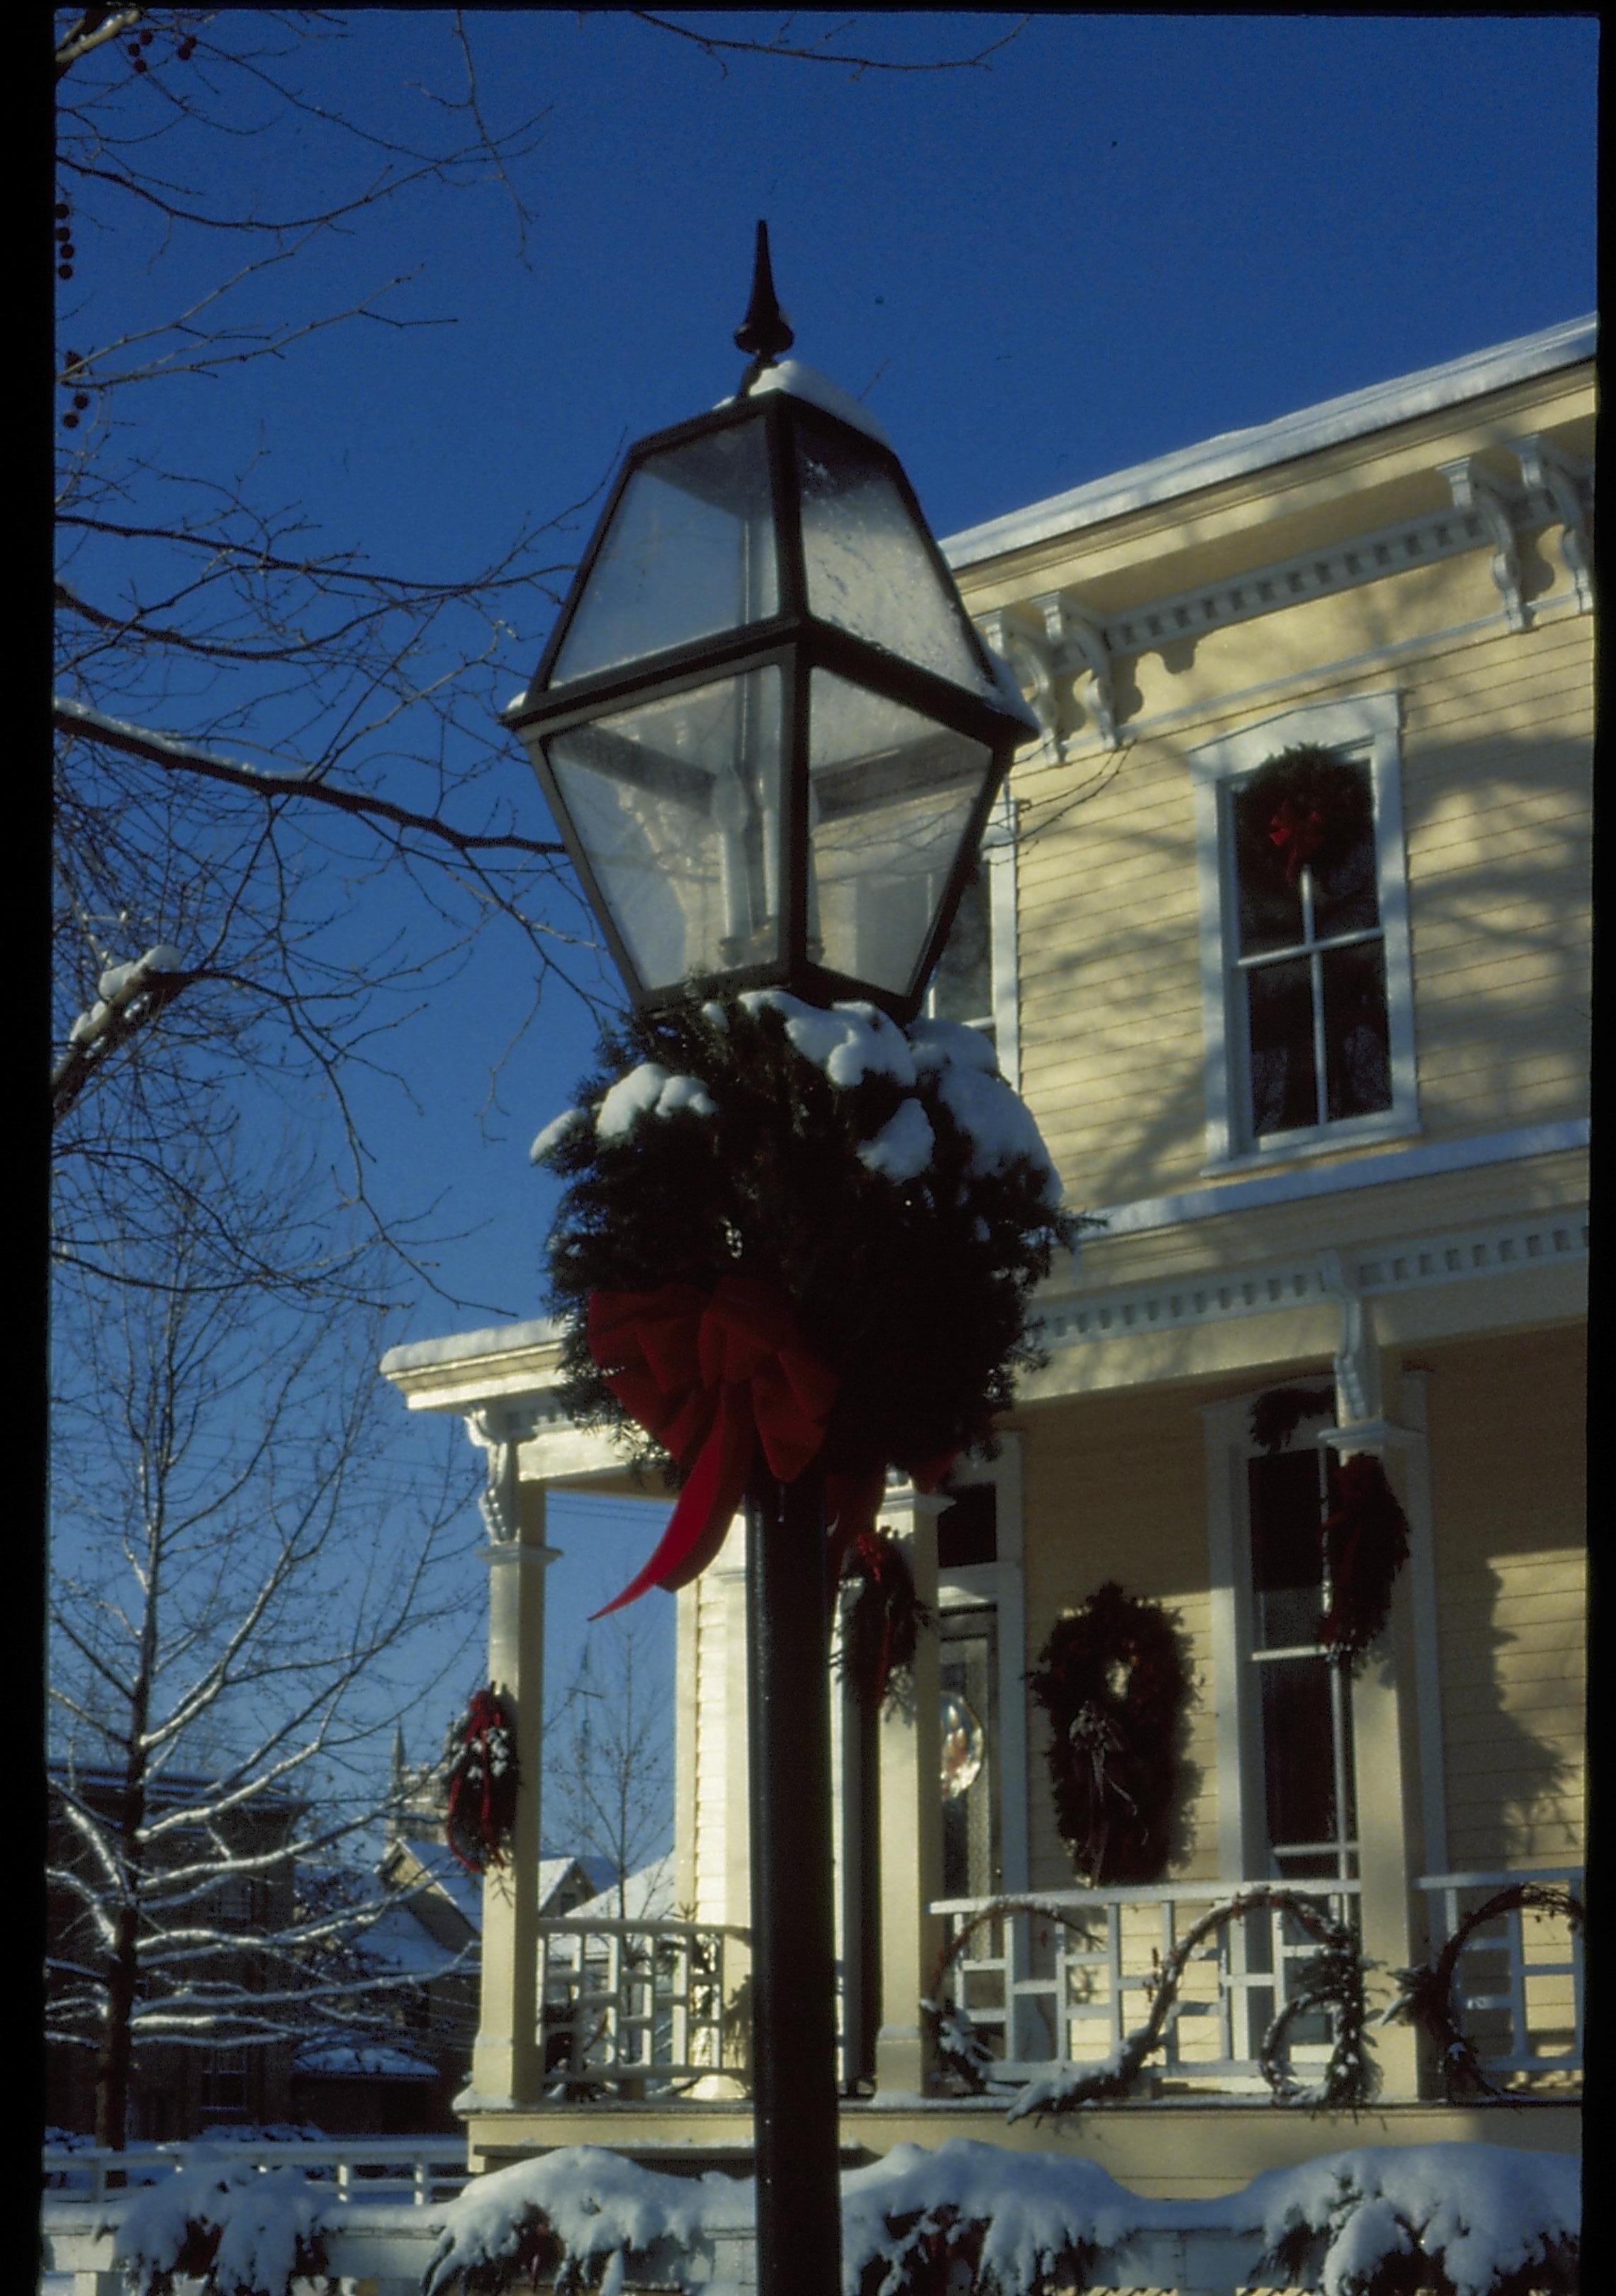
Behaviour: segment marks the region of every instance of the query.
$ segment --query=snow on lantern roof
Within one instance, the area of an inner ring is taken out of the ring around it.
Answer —
[[[751,383],[747,395],[753,398],[781,390],[835,416],[868,435],[888,449],[895,452],[890,437],[877,417],[857,399],[817,370],[799,360],[786,359],[767,368]],[[734,404],[733,398],[718,402],[722,407]]]

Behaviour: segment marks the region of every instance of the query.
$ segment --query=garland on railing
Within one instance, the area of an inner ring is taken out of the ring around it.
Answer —
[[[1375,2076],[1363,2043],[1367,2017],[1361,1954],[1352,1932],[1305,1895],[1274,1885],[1257,1884],[1211,1909],[1187,1929],[1150,1983],[1150,2014],[1111,2058],[1089,2069],[1070,2063],[1020,2088],[1006,2119],[1053,2116],[1130,2094],[1145,2062],[1163,2046],[1188,1962],[1207,1936],[1251,1913],[1266,1910],[1290,1916],[1320,1948],[1298,1972],[1293,1991],[1272,2020],[1259,2047],[1257,2065],[1276,2100],[1317,2110],[1358,2112],[1372,2095]],[[947,1976],[971,1936],[987,1922],[1024,1914],[1055,1922],[1072,1931],[1086,1931],[1084,1918],[1032,1898],[996,1899],[960,1928],[939,1956],[922,2013],[941,2057],[974,2095],[1012,2085],[992,2081],[990,2059],[963,2004],[947,1998]],[[1303,2087],[1280,2062],[1286,2035],[1297,2017],[1319,2009],[1330,2013],[1334,2029],[1331,2054],[1319,2081]]]
[[[474,1692],[463,1716],[451,1729],[447,1751],[450,1756],[445,1830],[447,1843],[460,1864],[473,1874],[501,1866],[514,1824],[520,1779],[516,1750],[514,1717],[508,1702],[489,1686]]]
[[[1093,1592],[1075,1613],[1056,1620],[1028,1685],[1051,1723],[1046,1757],[1054,1791],[1056,1824],[1081,1878],[1091,1886],[1153,1882],[1167,1865],[1169,1824],[1177,1780],[1176,1743],[1191,1677],[1180,1638],[1161,1603],[1129,1595],[1110,1580]]]
[[[851,1682],[865,1713],[898,1704],[906,1694],[920,1634],[932,1624],[931,1611],[918,1600],[912,1571],[900,1542],[890,1534],[875,1528],[860,1530],[843,1559],[841,1578],[850,1595],[842,1610],[837,1662],[838,1673]]]
[[[1382,2014],[1382,2022],[1405,2021],[1425,2030],[1437,2050],[1447,2100],[1451,2103],[1472,2096],[1520,2103],[1520,2095],[1497,2086],[1485,2072],[1472,2042],[1463,2030],[1455,1997],[1455,1981],[1461,1955],[1472,1934],[1489,1921],[1513,1909],[1556,1914],[1579,1931],[1586,1925],[1583,1901],[1568,1890],[1539,1883],[1523,1882],[1509,1885],[1491,1896],[1464,1920],[1433,1961],[1396,1972],[1400,1993]]]

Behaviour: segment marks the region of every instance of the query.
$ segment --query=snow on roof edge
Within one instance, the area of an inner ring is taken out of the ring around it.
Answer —
[[[544,1344],[560,1335],[561,1326],[555,1318],[544,1316],[459,1334],[402,1343],[389,1349],[381,1359],[380,1371],[385,1375]]]
[[[1597,346],[1596,312],[1478,352],[1320,403],[1259,425],[1220,434],[999,516],[942,539],[944,559],[956,570],[1181,495],[1432,412],[1593,356]]]

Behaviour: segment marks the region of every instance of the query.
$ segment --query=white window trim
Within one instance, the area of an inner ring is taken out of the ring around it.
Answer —
[[[1261,1169],[1304,1157],[1410,1136],[1419,1131],[1407,893],[1400,788],[1400,695],[1395,692],[1300,705],[1189,751],[1195,810],[1200,905],[1201,966],[1206,1049],[1207,1172]],[[1230,785],[1281,751],[1303,743],[1346,751],[1369,763],[1374,801],[1378,892],[1387,992],[1392,1105],[1374,1115],[1300,1128],[1259,1147],[1250,1133],[1246,1089],[1245,1016],[1230,957],[1237,905],[1233,840],[1228,832]]]
[[[989,1482],[996,1487],[996,1562],[939,1572],[939,1610],[988,1605],[995,1611],[997,1658],[999,1857],[1002,1891],[1014,1895],[1029,1888],[1029,1835],[1027,1670],[1024,1563],[1024,1513],[1021,1436],[1013,1430],[999,1435],[997,1456],[991,1462],[968,1461],[954,1480],[955,1488]]]
[[[1000,1072],[1014,1092],[1021,1090],[1015,803],[1006,789],[983,835],[980,850],[988,873],[993,1006],[996,1045]]]
[[[1266,1854],[1260,1728],[1247,1654],[1254,1640],[1248,1511],[1244,1496],[1245,1463],[1252,1455],[1250,1413],[1262,1389],[1202,1405],[1205,1447],[1212,1708],[1218,1782],[1218,1840],[1220,1878],[1230,1883],[1265,1877]],[[1423,1370],[1406,1369],[1401,1375],[1399,1416],[1405,1424],[1414,1694],[1420,1736],[1423,1852],[1427,1874],[1447,1871],[1446,1800],[1432,1498],[1427,1427],[1427,1382]],[[1373,1837],[1384,1833],[1374,1775],[1360,1772],[1358,1780],[1359,1872],[1364,1874]],[[1277,1370],[1269,1384],[1324,1385],[1330,1376],[1324,1369],[1292,1365]],[[1354,1683],[1354,1710],[1366,1685]]]

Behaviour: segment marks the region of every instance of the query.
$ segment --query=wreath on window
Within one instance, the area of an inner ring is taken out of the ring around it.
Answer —
[[[1281,876],[1287,886],[1293,885],[1303,865],[1327,871],[1373,831],[1373,800],[1366,773],[1328,750],[1306,743],[1284,750],[1263,765],[1238,791],[1235,809],[1241,882],[1256,886]]]
[[[1096,1588],[1077,1611],[1056,1621],[1029,1682],[1048,1720],[1051,1734],[1046,1756],[1054,1793],[1056,1824],[1080,1877],[1091,1887],[1156,1882],[1168,1862],[1169,1824],[1177,1778],[1177,1739],[1192,1677],[1182,1639],[1161,1604],[1129,1595],[1112,1580]]]
[[[502,1866],[513,1829],[520,1781],[513,1714],[507,1702],[489,1686],[475,1690],[465,1710],[450,1730],[445,1834],[448,1847],[462,1866],[474,1874]]]

